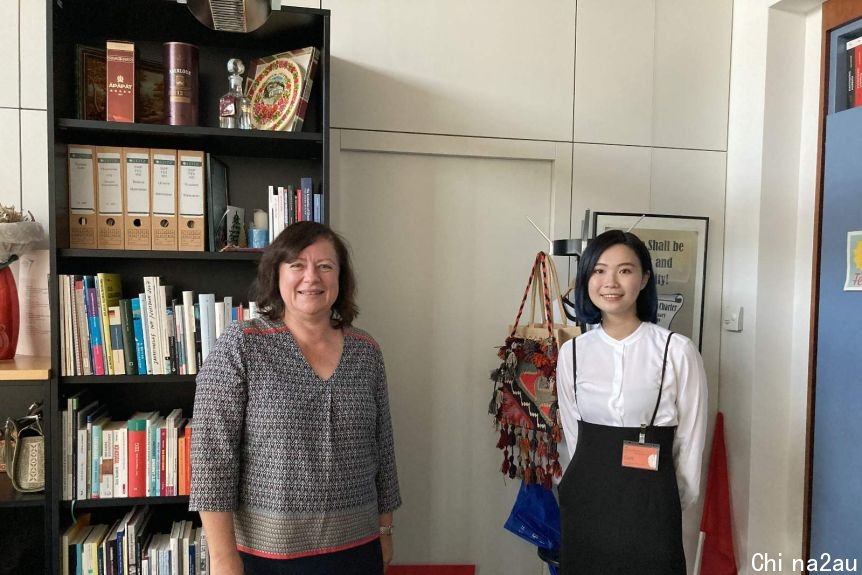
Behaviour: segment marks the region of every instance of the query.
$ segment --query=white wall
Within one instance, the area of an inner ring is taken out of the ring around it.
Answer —
[[[31,212],[36,221],[43,224],[46,239],[36,248],[46,248],[48,243],[49,217],[47,139],[46,42],[46,3],[41,1],[11,0],[0,0],[0,53],[5,55],[5,62],[13,67],[5,76],[5,88],[0,95],[0,192],[0,204],[11,206],[24,213]],[[31,350],[32,346],[24,342],[22,337],[19,341],[19,349]],[[10,267],[17,278],[18,266],[16,262]],[[22,333],[28,330],[23,326]]]
[[[786,569],[790,559],[801,556],[809,317],[819,78],[820,2],[735,2],[729,122],[725,256],[723,299],[726,309],[745,307],[745,330],[741,333],[722,332],[720,407],[725,413],[739,573],[752,573],[751,556],[755,553],[783,554]]]

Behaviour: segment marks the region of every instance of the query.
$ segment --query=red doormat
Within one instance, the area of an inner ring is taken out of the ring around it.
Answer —
[[[475,565],[390,565],[386,572],[387,575],[475,575]]]

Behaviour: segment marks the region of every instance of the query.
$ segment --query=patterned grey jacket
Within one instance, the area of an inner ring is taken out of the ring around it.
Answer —
[[[370,335],[354,328],[344,328],[344,352],[331,378],[322,381],[305,359],[289,330],[280,322],[257,319],[230,324],[219,339],[198,373],[192,426],[190,510],[234,512],[238,549],[263,557],[285,559],[341,550],[369,542],[379,536],[378,514],[395,510],[401,503],[396,467],[384,361],[378,345]]]

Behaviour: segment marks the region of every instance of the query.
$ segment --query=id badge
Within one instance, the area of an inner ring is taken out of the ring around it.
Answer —
[[[631,441],[624,441],[622,456],[622,466],[632,468],[654,471],[658,470],[660,444],[642,443]]]

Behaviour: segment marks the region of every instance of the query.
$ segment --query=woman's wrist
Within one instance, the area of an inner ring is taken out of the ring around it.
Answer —
[[[393,532],[393,528],[394,528],[393,524],[390,524],[386,525],[380,525],[379,528],[379,534],[382,536],[391,536]]]

